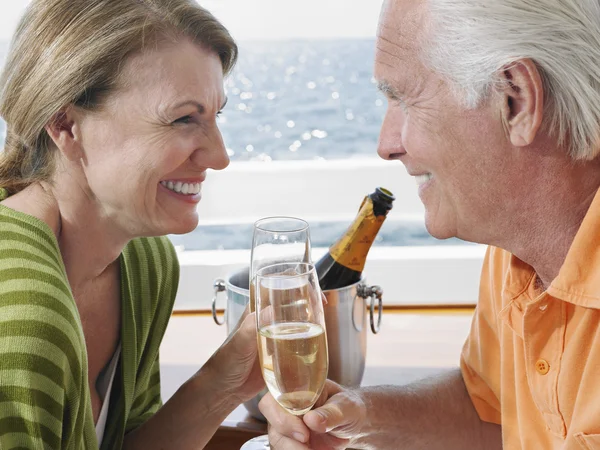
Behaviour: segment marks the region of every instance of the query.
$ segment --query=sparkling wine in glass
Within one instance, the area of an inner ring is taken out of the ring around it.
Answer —
[[[328,368],[328,355],[322,297],[315,268],[311,263],[276,263],[259,269],[256,274],[256,307],[259,344],[259,353],[263,377],[269,390],[278,403],[290,413],[296,415],[303,415],[311,409],[319,397],[325,384]]]
[[[279,217],[269,217],[258,220],[254,225],[251,257],[249,274],[250,310],[255,312],[256,304],[255,281],[257,271],[264,267],[278,263],[286,262],[311,263],[311,244],[308,222],[298,218],[281,216]],[[264,435],[253,439],[244,444],[241,450],[258,450],[269,449],[268,436]],[[264,390],[259,395],[259,397],[268,391]],[[259,337],[259,346],[262,344]]]

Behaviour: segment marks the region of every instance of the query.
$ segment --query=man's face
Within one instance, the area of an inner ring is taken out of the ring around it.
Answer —
[[[512,151],[502,126],[498,96],[494,96],[475,109],[465,109],[452,93],[447,82],[423,64],[421,38],[427,35],[428,18],[425,0],[387,0],[384,4],[379,24],[375,64],[375,76],[382,91],[388,99],[388,106],[380,134],[378,153],[383,159],[400,159],[419,186],[419,195],[425,207],[425,219],[428,232],[440,239],[455,237],[478,242],[493,242],[499,230],[504,228],[507,218],[505,201],[507,186],[514,182],[514,171],[504,169]]]

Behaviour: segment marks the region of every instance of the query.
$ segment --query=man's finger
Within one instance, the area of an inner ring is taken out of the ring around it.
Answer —
[[[366,410],[362,401],[359,396],[351,391],[345,391],[331,397],[324,405],[309,412],[304,416],[303,420],[307,427],[318,433],[331,433],[333,436],[344,439],[350,438],[360,432],[360,426],[364,423],[366,416]]]
[[[259,407],[260,410],[276,433],[304,444],[309,441],[310,431],[299,417],[291,415],[280,406],[275,400],[269,392],[260,400]]]
[[[271,450],[310,450],[310,447],[295,440],[282,435],[277,432],[274,428],[270,427],[269,432],[269,441]]]
[[[347,424],[343,413],[336,404],[327,404],[317,409],[309,412],[304,416],[304,423],[312,430],[319,433],[325,433],[330,431],[338,426]]]

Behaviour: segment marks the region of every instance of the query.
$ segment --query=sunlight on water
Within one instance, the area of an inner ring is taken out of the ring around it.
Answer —
[[[240,44],[240,61],[226,84],[230,105],[224,112],[220,124],[232,160],[338,159],[359,156],[376,156],[377,137],[385,109],[383,99],[372,82],[373,39],[351,39],[318,41],[302,40],[275,42],[249,42]],[[254,151],[246,151],[249,145]]]
[[[219,120],[228,153],[233,161],[255,160],[260,161],[283,160],[336,159],[371,156],[376,157],[377,138],[385,109],[383,98],[373,83],[372,64],[374,52],[374,38],[340,40],[301,40],[240,43],[240,59],[234,71],[225,84],[229,102]],[[0,121],[0,138],[4,140],[5,130],[4,123]],[[3,59],[7,44],[0,44],[0,55]]]

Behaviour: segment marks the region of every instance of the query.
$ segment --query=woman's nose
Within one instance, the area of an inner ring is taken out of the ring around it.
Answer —
[[[222,136],[219,130],[215,126],[215,128],[209,142],[204,144],[201,149],[194,151],[190,158],[193,163],[199,166],[209,168],[215,170],[220,170],[224,169],[229,165],[230,161]]]

